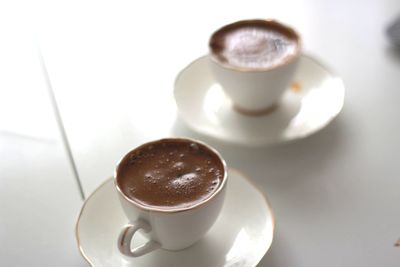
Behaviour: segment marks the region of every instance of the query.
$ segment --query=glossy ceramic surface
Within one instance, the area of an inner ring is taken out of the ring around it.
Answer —
[[[83,206],[76,227],[76,234],[78,245],[83,256],[92,266],[138,266],[142,267],[167,266],[185,267],[190,266],[194,267],[214,266],[218,267],[235,266],[251,267],[256,266],[269,248],[273,239],[274,219],[272,211],[263,194],[245,177],[237,171],[230,170],[225,202],[218,220],[204,238],[188,249],[176,252],[161,250],[136,258],[123,257],[118,250],[117,245],[118,234],[123,225],[128,222],[121,208],[113,182],[111,178],[107,180],[92,193]],[[133,243],[143,243],[147,240],[139,234],[137,238]]]
[[[208,56],[204,56],[194,61],[179,74],[175,82],[174,94],[181,118],[192,128],[201,133],[230,142],[253,146],[270,144],[293,140],[311,135],[325,126],[339,113],[343,106],[345,90],[341,79],[310,57],[302,55],[299,62],[298,69],[291,87],[286,91],[275,109],[268,113],[260,116],[254,116],[244,115],[233,109],[232,102],[225,94],[221,87],[215,80],[209,68]]]

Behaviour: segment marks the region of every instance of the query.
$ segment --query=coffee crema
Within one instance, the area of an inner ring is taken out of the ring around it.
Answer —
[[[210,47],[213,58],[225,65],[238,68],[251,70],[256,69],[270,69],[276,66],[281,65],[293,58],[298,53],[299,47],[299,37],[294,31],[274,21],[256,20],[250,20],[248,21],[242,21],[231,24],[224,27],[215,32],[211,37],[210,42]]]
[[[182,139],[164,139],[140,147],[129,154],[121,163],[117,171],[117,183],[123,194],[133,201],[145,206],[155,208],[166,210],[186,208],[194,206],[211,197],[219,188],[222,184],[225,175],[224,166],[219,157],[215,153],[205,146],[196,142]]]

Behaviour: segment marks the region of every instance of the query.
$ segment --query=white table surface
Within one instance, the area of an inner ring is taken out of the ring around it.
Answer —
[[[85,194],[87,195],[112,173],[116,161],[130,149],[148,140],[174,135],[184,135],[204,140],[218,149],[231,167],[237,168],[250,177],[269,198],[276,214],[276,234],[272,247],[262,260],[259,266],[350,266],[400,266],[400,248],[393,246],[400,237],[400,174],[396,152],[400,147],[400,127],[398,122],[400,91],[400,54],[391,47],[384,36],[385,27],[400,11],[399,1],[312,1],[185,1],[149,1],[137,3],[126,1],[46,3],[46,9],[37,8],[36,33],[59,105]],[[249,148],[227,144],[198,134],[188,129],[177,116],[172,93],[174,80],[177,73],[194,59],[207,53],[207,39],[212,31],[223,24],[243,18],[275,18],[295,27],[302,36],[305,52],[312,55],[341,75],[346,87],[345,107],[337,119],[319,133],[298,142],[270,147]],[[52,172],[58,172],[65,167],[65,183],[73,187],[74,181],[66,161],[61,165],[61,147],[56,146],[47,153],[59,153],[59,165],[51,164]],[[75,201],[67,205],[68,215],[77,209],[79,198],[76,190]],[[17,248],[2,248],[2,252],[13,251]],[[50,241],[55,232],[42,238]],[[5,162],[7,168],[16,169],[11,163]],[[65,232],[73,230],[64,223]],[[65,253],[77,254],[65,247]],[[35,166],[43,163],[30,161]],[[62,185],[60,181],[51,188]]]
[[[0,31],[1,35],[0,50],[0,233],[0,266],[36,266],[41,267],[66,266],[87,266],[77,250],[74,234],[74,226],[82,201],[80,194],[64,149],[53,111],[45,82],[31,34],[20,20],[9,15],[9,19],[5,20],[4,14],[0,11]]]

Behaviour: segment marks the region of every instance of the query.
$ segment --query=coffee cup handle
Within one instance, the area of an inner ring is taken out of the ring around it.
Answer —
[[[161,246],[158,242],[151,240],[144,244],[140,246],[133,249],[131,247],[131,241],[136,232],[140,229],[144,230],[146,232],[151,232],[151,227],[148,223],[144,221],[139,219],[133,223],[125,225],[120,234],[118,240],[118,247],[121,253],[126,256],[131,257],[138,257],[148,253],[161,247]]]

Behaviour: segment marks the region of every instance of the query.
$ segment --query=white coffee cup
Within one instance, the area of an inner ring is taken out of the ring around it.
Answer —
[[[227,175],[227,169],[225,161],[217,151],[209,146],[199,141],[182,138],[168,138],[146,143],[131,151],[121,159],[116,168],[114,176],[114,180],[122,207],[126,215],[130,222],[121,231],[118,241],[118,246],[121,253],[126,256],[133,257],[138,257],[160,248],[176,251],[189,247],[202,238],[215,222],[219,214],[223,204],[228,176]],[[120,167],[128,160],[130,155],[136,151],[141,150],[156,143],[169,141],[189,142],[201,145],[215,155],[223,167],[223,176],[222,181],[218,188],[209,198],[197,202],[193,206],[182,208],[177,208],[172,210],[159,207],[147,206],[132,199],[125,195],[118,182]],[[138,230],[142,231],[149,241],[143,245],[135,248],[131,248],[131,241],[133,237]]]
[[[258,19],[254,20],[245,20],[226,25],[219,29],[211,35],[209,43],[210,51],[209,55],[210,61],[210,68],[216,80],[220,84],[227,95],[232,101],[236,110],[249,115],[256,114],[260,114],[271,109],[278,101],[290,84],[293,78],[297,65],[301,48],[299,35],[291,28],[273,20],[265,20]],[[232,29],[237,29],[241,27],[250,27],[253,25],[270,27],[289,34],[294,38],[295,44],[295,50],[294,54],[278,63],[267,67],[240,67],[221,60],[218,50],[221,49],[221,34]]]

